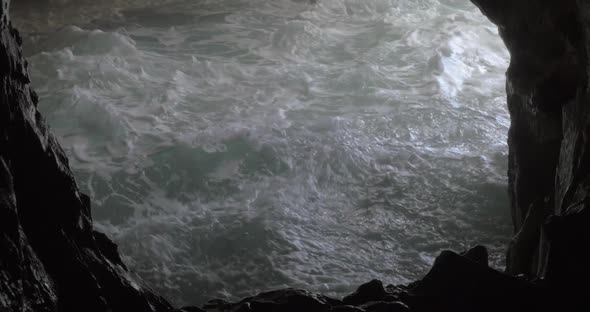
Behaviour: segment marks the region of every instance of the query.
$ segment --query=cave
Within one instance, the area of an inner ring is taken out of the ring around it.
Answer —
[[[513,1],[471,0],[495,26],[510,56],[505,78],[505,94],[510,122],[507,137],[507,196],[511,220],[500,226],[511,229],[512,237],[505,245],[506,254],[500,256],[506,268],[495,265],[488,248],[468,240],[436,252],[436,259],[426,260],[429,270],[408,273],[412,280],[386,285],[377,278],[361,285],[351,294],[339,297],[319,293],[321,289],[282,288],[278,289],[245,283],[261,294],[237,300],[213,299],[201,305],[180,307],[151,288],[124,262],[141,260],[122,257],[119,248],[104,232],[109,230],[101,209],[92,211],[91,206],[105,202],[85,184],[82,192],[71,168],[91,158],[90,154],[62,147],[42,114],[53,114],[40,101],[31,78],[38,73],[24,58],[32,58],[37,62],[35,29],[59,27],[60,19],[67,18],[72,1],[45,1],[35,4],[38,11],[24,9],[32,1],[13,1],[15,20],[29,31],[21,35],[11,20],[9,0],[2,0],[0,26],[1,101],[0,116],[0,311],[434,311],[511,311],[548,310],[581,311],[588,307],[585,283],[590,274],[587,262],[590,236],[587,202],[588,182],[585,164],[588,113],[587,6],[583,1]],[[225,196],[240,189],[224,182],[228,175],[248,164],[257,170],[280,175],[290,171],[290,163],[281,160],[271,143],[255,149],[247,144],[257,132],[252,130],[228,137],[225,148],[211,144],[204,152],[189,145],[154,154],[169,163],[180,166],[185,158],[188,165],[180,169],[217,178],[197,187],[211,187]],[[336,84],[342,82],[348,89],[381,73],[369,62],[347,63],[351,51],[362,46],[387,46],[387,40],[380,40],[388,27],[376,22],[378,34],[362,32],[358,45],[333,45],[326,51],[344,60],[340,75],[325,80]],[[443,76],[456,63],[443,59],[453,52],[443,47],[425,65],[435,90],[446,94],[438,103],[459,111],[465,108],[462,101],[453,101],[475,82],[464,84]],[[306,11],[289,19],[287,27],[270,37],[283,54],[271,60],[292,61],[294,51],[311,59],[321,46],[313,46],[308,50],[288,45],[291,32],[305,30],[305,42],[317,43],[325,38],[311,36],[320,31],[311,24],[298,20]],[[201,56],[186,59],[198,67],[192,78],[181,70],[174,71],[170,81],[182,81],[187,89],[200,71],[209,72],[221,81],[228,94],[246,87],[218,68],[243,76],[249,72],[231,66],[215,67],[214,60]],[[122,45],[116,52],[125,55],[137,53],[134,40],[100,31],[85,32],[82,28],[66,27],[59,30],[75,38],[98,37],[101,41],[92,48],[104,48],[104,40]],[[324,85],[313,85],[313,79],[303,76],[290,79],[288,98],[299,104],[306,101]],[[329,157],[349,153],[333,148],[363,139],[362,132],[344,132],[344,141],[318,141],[317,150],[325,150]],[[98,121],[103,111],[91,109],[81,111],[88,116],[89,127],[105,133],[119,127],[117,121]],[[76,17],[98,27],[105,27],[100,7],[89,4],[83,14]],[[322,131],[355,127],[343,115],[316,125]],[[157,23],[138,5],[126,11],[136,24]],[[227,170],[216,171],[194,165],[190,160],[196,153],[213,164],[220,161]],[[174,184],[176,177],[168,174],[170,166],[155,172],[171,183],[168,192],[179,192],[194,185]],[[96,65],[97,71],[109,73],[124,66],[119,57],[109,63]],[[82,46],[60,52],[60,57],[71,58],[79,52],[92,60],[94,55]],[[354,113],[372,112],[380,118],[388,114],[383,105],[358,108]],[[227,149],[235,153],[244,152],[250,157],[238,161],[228,156],[207,156]],[[162,53],[179,42],[171,26],[166,42],[160,42]],[[158,98],[156,93],[147,97],[175,101],[186,90],[177,89]],[[355,203],[371,214],[375,199],[368,197]],[[49,7],[57,13],[38,24],[33,19]],[[167,16],[178,25],[193,20],[190,14]],[[360,16],[366,6],[346,8],[347,16]],[[227,16],[216,12],[203,18],[203,25]],[[336,167],[322,164],[326,172],[341,171],[348,173],[349,167]],[[321,1],[293,1],[293,6],[321,5]],[[370,186],[376,187],[396,178],[384,175]],[[319,57],[309,70],[321,70],[325,60]],[[360,84],[357,93],[377,89],[380,83],[365,88]],[[156,110],[151,113],[157,118],[171,113],[166,110]],[[416,156],[407,158],[414,165],[427,162]],[[265,228],[254,234],[266,237],[274,233]],[[118,146],[104,145],[100,147],[116,154]],[[496,194],[503,194],[495,184],[485,186]],[[109,23],[116,23],[122,17],[116,14],[109,17]],[[114,131],[108,139],[114,141],[123,134]],[[299,120],[304,126],[311,116],[303,114]],[[150,72],[138,67],[137,74],[150,76]],[[125,209],[116,206],[123,214],[116,217],[126,221]],[[62,80],[63,70],[49,80]],[[261,242],[255,237],[246,243],[254,245]],[[271,193],[277,179],[266,185]],[[263,118],[258,129],[271,123]],[[354,217],[354,210],[338,222]],[[61,44],[56,36],[48,44]],[[461,24],[463,16],[454,20],[453,25]],[[305,204],[318,202],[312,195]],[[354,179],[362,175],[352,172],[349,178]],[[387,53],[384,48],[368,52]],[[284,110],[277,110],[277,116],[283,118]],[[373,163],[388,162],[386,156]],[[75,119],[66,115],[61,117],[70,122]],[[252,56],[247,54],[246,62],[252,62]],[[247,10],[237,3],[236,10]],[[63,111],[78,109],[72,105]],[[44,96],[45,86],[38,90]],[[475,155],[476,164],[483,162]],[[385,191],[377,197],[390,195]],[[468,242],[473,248],[464,248]]]

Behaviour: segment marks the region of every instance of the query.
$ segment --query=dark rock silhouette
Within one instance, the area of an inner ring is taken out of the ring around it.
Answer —
[[[93,230],[89,198],[80,192],[69,168],[67,158],[54,136],[49,132],[41,115],[37,110],[37,97],[30,87],[26,61],[22,58],[21,38],[10,22],[8,16],[9,1],[2,0],[0,11],[0,311],[171,311],[172,307],[163,299],[151,293],[132,277],[121,261],[116,246],[104,235]]]
[[[509,135],[509,186],[515,235],[509,248],[506,273],[496,271],[488,267],[488,252],[480,245],[460,254],[443,250],[428,274],[422,280],[406,285],[387,285],[376,279],[360,286],[357,291],[341,300],[297,289],[287,289],[267,292],[233,303],[214,299],[202,307],[173,308],[166,300],[154,294],[125,267],[114,243],[106,236],[93,229],[89,198],[79,191],[65,155],[54,136],[50,133],[36,107],[38,100],[30,85],[26,62],[22,55],[22,40],[8,18],[9,0],[0,1],[0,311],[183,311],[187,312],[296,311],[530,311],[535,310],[586,311],[588,287],[582,286],[590,279],[590,214],[588,206],[590,187],[590,115],[588,75],[588,26],[590,22],[590,3],[579,1],[472,0],[498,27],[512,57],[507,74],[507,96],[512,123]]]
[[[409,285],[390,285],[385,288],[380,280],[374,280],[362,285],[352,294],[340,300],[314,294],[301,290],[289,289],[264,293],[235,303],[213,300],[202,309],[209,312],[274,311],[365,311],[373,312],[392,311],[543,311],[556,303],[550,295],[548,287],[499,272],[480,262],[450,251],[443,251],[428,274],[422,280]],[[480,246],[468,251],[468,255],[480,253],[486,249]]]
[[[491,21],[498,25],[500,33],[511,55],[511,61],[507,73],[506,87],[511,121],[509,136],[509,184],[515,235],[510,246],[507,258],[507,272],[511,274],[524,274],[529,277],[546,279],[548,283],[563,292],[572,294],[580,291],[579,283],[587,281],[590,276],[590,214],[588,205],[590,185],[590,160],[589,129],[590,114],[588,80],[588,27],[590,20],[590,3],[583,1],[552,1],[472,0]]]

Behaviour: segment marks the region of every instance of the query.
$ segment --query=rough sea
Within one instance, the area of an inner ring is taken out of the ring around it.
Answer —
[[[21,8],[21,24],[28,26],[25,47],[34,86],[41,98],[39,107],[66,150],[81,189],[91,196],[96,228],[107,233],[116,242],[128,266],[159,292],[178,304],[200,304],[213,297],[233,300],[261,291],[285,287],[301,287],[335,296],[350,293],[360,284],[376,277],[387,283],[404,283],[422,277],[442,249],[461,251],[478,243],[490,247],[492,265],[500,269],[511,228],[507,188],[507,130],[509,126],[504,87],[508,56],[495,27],[467,0],[319,0],[315,3],[299,0],[192,0],[110,1],[58,4],[59,8]]]

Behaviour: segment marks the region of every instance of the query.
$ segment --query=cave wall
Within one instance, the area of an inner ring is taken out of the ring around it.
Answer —
[[[498,26],[499,32],[512,57],[506,75],[507,102],[511,118],[511,126],[509,132],[509,188],[514,230],[514,235],[507,254],[507,272],[542,278],[557,285],[567,285],[574,280],[589,278],[590,273],[587,263],[590,246],[590,220],[587,204],[590,198],[590,117],[588,77],[588,27],[590,23],[590,5],[586,1],[566,0],[559,1],[541,0],[472,0],[490,20]]]
[[[0,13],[0,311],[168,311],[173,310],[165,300],[153,294],[127,271],[119,256],[116,246],[104,234],[94,231],[91,218],[89,198],[80,192],[68,165],[67,157],[55,138],[49,131],[43,118],[37,110],[37,96],[31,88],[26,62],[22,55],[21,38],[11,24],[9,17],[9,0],[1,0]]]

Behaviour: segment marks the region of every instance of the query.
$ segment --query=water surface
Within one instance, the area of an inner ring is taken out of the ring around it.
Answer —
[[[98,227],[117,242],[128,266],[177,304],[199,304],[215,296],[234,300],[264,290],[290,286],[341,296],[374,277],[393,284],[414,280],[424,274],[442,248],[461,250],[478,243],[490,247],[492,264],[500,268],[511,226],[506,189],[508,116],[505,108],[504,75],[508,57],[495,29],[467,0],[321,0],[317,4],[287,0],[152,1],[144,8],[135,1],[105,1],[85,7],[67,5],[29,25],[31,31],[26,46],[35,87],[41,98],[40,108],[67,151],[80,186],[93,198],[93,215]],[[32,10],[28,14],[48,14]]]

